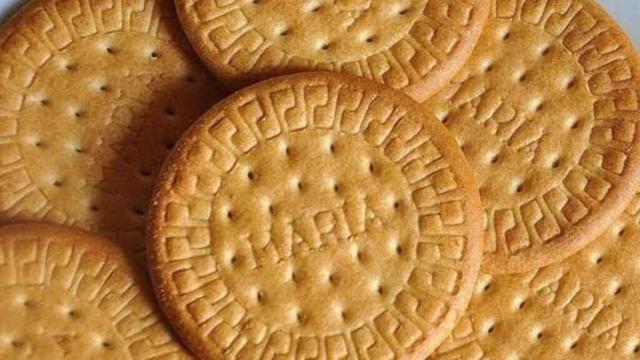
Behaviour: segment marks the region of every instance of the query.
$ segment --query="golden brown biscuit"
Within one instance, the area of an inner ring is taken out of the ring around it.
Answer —
[[[401,89],[418,100],[424,100],[446,84],[466,61],[477,41],[488,16],[490,0],[348,0],[240,0],[224,1],[202,0],[176,0],[176,6],[187,35],[204,62],[229,88],[236,89],[272,76],[311,70],[332,70],[370,78],[397,89]]]
[[[0,29],[0,218],[1,222],[39,220],[78,226],[112,236],[137,252],[143,248],[143,221],[154,178],[171,146],[192,121],[213,104],[216,95],[211,78],[188,48],[188,44],[181,33],[170,0],[108,1],[96,2],[37,0],[26,5]]]
[[[0,227],[0,359],[183,359],[192,358],[182,347],[160,316],[143,270],[119,248],[104,239],[82,231],[60,226],[30,223]]]
[[[578,251],[597,237],[624,208],[632,196],[640,175],[640,134],[637,130],[640,117],[640,65],[636,54],[624,33],[602,8],[590,0],[535,1],[531,0],[493,0],[491,17],[479,43],[468,63],[454,81],[424,108],[435,112],[455,135],[475,170],[485,210],[486,243],[483,269],[490,274],[527,271],[559,261]]]
[[[640,354],[640,251],[640,197],[636,196],[632,204],[623,215],[618,218],[602,236],[580,252],[560,263],[523,274],[481,276],[469,309],[448,341],[444,343],[430,359],[438,360],[523,359],[553,360],[558,359],[626,359],[637,358]]]
[[[471,170],[452,137],[434,116],[421,114],[416,103],[401,93],[365,79],[333,73],[306,73],[270,80],[238,92],[212,108],[183,137],[163,168],[150,212],[147,247],[156,293],[175,328],[194,352],[206,359],[276,357],[332,359],[341,357],[384,358],[425,358],[449,333],[466,307],[480,265],[482,249],[481,208]]]

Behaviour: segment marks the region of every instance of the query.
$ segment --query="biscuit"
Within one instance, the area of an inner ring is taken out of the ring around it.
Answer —
[[[425,105],[425,109],[435,112],[455,135],[475,170],[485,211],[486,243],[483,270],[489,273],[511,273],[532,270],[564,259],[592,242],[622,211],[633,195],[640,173],[639,107],[640,67],[637,56],[625,34],[603,9],[590,0],[493,0],[491,16],[473,55],[453,83]]]
[[[209,73],[197,60],[182,33],[170,0],[110,1],[95,2],[36,0],[26,5],[0,29],[0,222],[40,220],[76,226],[110,236],[124,243],[134,252],[144,248],[144,216],[156,174],[173,143],[192,122],[212,105],[217,96]]]
[[[603,235],[587,247],[563,262],[522,274],[481,276],[469,309],[451,336],[430,359],[437,360],[526,359],[611,359],[636,358],[640,353],[640,261],[640,198],[636,196],[625,213],[618,218]]]
[[[194,352],[207,359],[275,357],[332,359],[344,357],[383,358],[424,358],[447,336],[466,307],[481,263],[482,244],[481,205],[471,170],[455,141],[434,116],[420,114],[419,106],[402,93],[365,79],[336,73],[304,73],[270,80],[240,91],[217,104],[184,135],[163,168],[152,202],[147,237],[148,264],[160,303],[180,335]]]
[[[374,79],[396,89],[401,89],[416,99],[421,101],[433,94],[451,79],[469,56],[478,39],[488,16],[490,0],[414,0],[410,1],[388,0],[302,0],[288,1],[266,0],[240,0],[224,1],[202,0],[175,0],[181,22],[196,51],[205,63],[228,88],[236,89],[272,76],[311,70],[337,71]]]
[[[57,225],[31,224],[8,225],[0,228],[0,328],[0,358],[5,359],[186,359],[191,357],[161,318],[154,302],[151,289],[141,268],[119,248],[104,239],[82,231]]]

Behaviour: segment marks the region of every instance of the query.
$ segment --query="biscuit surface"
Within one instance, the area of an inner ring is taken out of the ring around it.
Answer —
[[[17,224],[0,228],[0,328],[0,358],[8,359],[185,359],[190,357],[160,318],[145,276],[120,249],[103,239],[82,231],[59,226],[35,224]]]
[[[527,271],[564,259],[595,239],[622,210],[633,194],[637,182],[640,157],[637,123],[640,118],[639,102],[640,70],[637,56],[622,31],[599,6],[588,0],[541,1],[523,0],[492,0],[492,14],[474,54],[451,85],[426,104],[425,108],[435,112],[455,135],[475,170],[485,210],[486,239],[484,269],[491,273]]]
[[[370,357],[375,358],[425,357],[446,336],[466,305],[478,269],[482,248],[479,198],[470,170],[458,146],[435,117],[421,114],[416,104],[402,94],[371,81],[333,73],[308,73],[270,80],[241,91],[215,106],[181,139],[164,168],[153,201],[147,242],[152,278],[165,312],[193,351],[207,358],[251,358],[281,355],[308,358]]]
[[[74,0],[60,1],[38,0],[25,5],[0,31],[0,218],[3,222],[40,220],[73,225],[110,235],[139,252],[143,247],[143,219],[154,178],[166,155],[179,135],[217,99],[212,80],[191,52],[179,28],[171,2],[167,0],[144,0],[132,2],[112,1],[86,3]]]
[[[517,359],[636,359],[640,354],[640,271],[640,197],[636,195],[626,212],[617,219],[604,234],[586,248],[560,263],[522,274],[481,276],[469,309],[451,336],[430,359],[444,360]]]
[[[199,55],[214,73],[230,87],[235,89],[274,75],[311,70],[332,70],[374,79],[396,89],[402,89],[415,98],[423,100],[435,92],[451,78],[468,57],[480,34],[488,15],[489,0],[349,0],[311,1],[243,0],[225,1],[203,0],[176,0],[177,9],[186,32]]]

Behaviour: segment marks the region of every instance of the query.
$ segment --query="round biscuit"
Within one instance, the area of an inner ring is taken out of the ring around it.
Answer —
[[[330,359],[337,358],[424,358],[447,336],[466,307],[480,266],[482,249],[481,206],[471,170],[455,141],[434,116],[420,113],[419,106],[402,93],[365,79],[336,73],[305,73],[268,80],[240,91],[217,104],[184,135],[164,167],[152,201],[147,238],[148,263],[158,297],[172,324],[194,352],[208,359],[234,358],[283,357]]]
[[[485,211],[486,244],[483,270],[489,273],[513,273],[531,270],[560,261],[575,253],[595,239],[623,210],[632,197],[640,176],[640,133],[637,128],[640,117],[640,63],[637,55],[623,31],[598,4],[590,0],[535,1],[531,0],[492,0],[492,13],[479,43],[469,61],[451,85],[425,104],[425,109],[435,113],[455,135],[475,170]]]

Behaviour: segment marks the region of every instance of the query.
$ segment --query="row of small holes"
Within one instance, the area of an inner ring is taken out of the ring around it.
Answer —
[[[323,8],[322,7],[321,5],[318,5],[311,8],[310,8],[309,12],[314,13],[320,12],[319,11]],[[407,7],[405,8],[399,9],[398,13],[399,15],[403,15],[407,14],[411,7]],[[252,3],[253,5],[257,5],[261,3],[261,0],[252,0]]]
[[[149,177],[153,174],[150,171],[146,170],[140,170],[140,175],[144,177]],[[84,154],[87,152],[81,147],[77,146],[72,148],[74,151],[80,154]],[[36,147],[41,148],[46,148],[46,146],[43,142],[39,141],[37,141],[33,143]],[[164,146],[169,150],[173,149],[174,144],[173,142],[169,142]],[[62,182],[58,180],[54,182],[55,187],[56,186],[60,186]]]
[[[574,77],[565,82],[564,88],[567,90],[574,89],[577,84],[578,80]],[[529,73],[525,71],[524,70],[517,78],[518,82],[523,83],[527,82],[529,78]],[[540,105],[538,105],[539,109],[538,111],[541,110]]]
[[[506,30],[501,36],[502,40],[505,41],[509,40],[510,39],[512,34],[510,30]],[[539,53],[544,56],[548,55],[552,46],[550,45],[546,45],[548,46],[543,47],[541,52]]]
[[[24,344],[25,343],[21,340],[17,339],[13,339],[9,341],[10,345],[15,348],[22,347]],[[112,347],[112,345],[110,342],[106,341],[101,341],[97,342],[104,348],[108,348],[107,349]]]
[[[247,173],[248,180],[253,181],[257,179],[256,175],[253,171],[249,170]],[[370,173],[374,174],[376,170],[375,165],[370,161],[368,168]],[[291,156],[292,154],[290,147],[286,146],[284,148],[284,152],[286,156]],[[335,154],[336,150],[335,144],[331,143],[329,146],[329,151],[333,154]],[[298,190],[302,191],[305,186],[299,179],[297,185]],[[335,192],[339,192],[340,186],[335,182],[333,187]],[[395,208],[399,208],[399,204],[397,202],[393,204]]]
[[[29,308],[36,306],[32,301],[25,297],[18,301],[19,305]],[[75,310],[71,308],[63,309],[63,311],[66,315],[72,318],[77,318],[81,315]],[[14,347],[19,347],[24,344],[22,340],[14,339],[9,342]],[[105,340],[99,341],[102,346],[109,349],[112,345],[109,341]]]
[[[132,209],[133,213],[138,216],[144,216],[146,212],[145,212],[144,208],[136,207]],[[64,181],[58,179],[53,182],[53,186],[57,187],[61,187],[64,185]],[[92,212],[96,212],[100,210],[99,206],[95,205],[90,205],[90,209]]]
[[[488,163],[493,164],[498,164],[501,158],[500,152],[496,152],[487,157]],[[466,144],[463,140],[457,141],[463,152],[468,156],[471,149],[470,150],[470,145]],[[561,162],[560,158],[556,157],[550,164],[550,168],[559,168]],[[572,123],[572,129],[577,128],[576,123]],[[443,121],[447,121],[448,120],[447,116]]]
[[[106,47],[105,50],[108,54],[115,55],[118,53],[118,50],[113,48],[114,47]],[[152,59],[158,59],[160,56],[158,52],[156,51],[151,51],[149,55]]]
[[[79,146],[77,146],[73,147],[73,149],[76,153],[83,154],[88,153],[83,148]],[[46,148],[46,144],[39,140],[34,142],[32,144],[38,148]],[[153,174],[149,171],[145,170],[140,170],[140,175],[144,177],[149,177]],[[169,150],[170,150],[174,147],[174,143],[173,142],[169,142],[164,146]]]
[[[291,29],[287,27],[282,27],[278,32],[278,36],[286,36],[291,34]],[[365,43],[374,43],[376,39],[376,35],[369,35],[363,38]],[[331,47],[331,42],[325,42],[323,43],[319,43],[319,49],[326,50]],[[399,9],[398,14],[400,15],[404,15],[408,13],[411,8]],[[316,6],[311,9],[310,12],[313,13],[319,12],[323,6]],[[260,3],[260,0],[252,0],[253,4],[256,5]]]
[[[77,70],[77,65],[69,63],[65,65],[66,70],[73,71]],[[116,55],[118,51],[112,47],[106,47],[105,50],[108,54]],[[161,55],[156,51],[152,51],[149,56],[153,59],[158,59]],[[111,89],[106,85],[102,85],[99,89],[104,92],[109,92]],[[186,78],[186,82],[194,82],[194,78],[190,76]],[[47,106],[49,101],[45,99],[46,100],[42,100],[42,105]],[[79,117],[81,116],[76,116]]]
[[[331,42],[319,42],[318,44],[318,48],[322,50],[327,50],[331,48],[332,44]],[[374,35],[369,35],[363,38],[365,39],[362,41],[371,44],[375,42],[376,40],[376,36]],[[279,31],[278,35],[281,36],[286,36],[290,34],[291,34],[291,30],[287,28],[283,28]]]
[[[533,333],[533,337],[534,337],[536,341],[540,341],[544,336],[544,331],[543,329],[539,329]],[[574,350],[578,345],[579,341],[576,339],[570,343],[568,349],[570,350]],[[492,334],[495,330],[495,323],[492,323],[487,329],[486,333],[488,335]],[[639,353],[640,351],[640,343],[633,348],[633,353]],[[524,307],[525,302],[524,301],[520,303],[519,308],[520,310]]]
[[[65,65],[65,69],[66,69],[69,71],[74,71],[78,69],[78,68],[77,64],[69,63]],[[193,83],[196,81],[194,77],[192,76],[187,76],[186,78],[185,76],[185,81],[189,83]],[[159,55],[155,53],[152,53],[151,57],[153,58],[155,54],[155,58],[159,57],[157,56]]]

